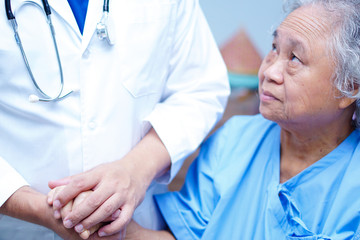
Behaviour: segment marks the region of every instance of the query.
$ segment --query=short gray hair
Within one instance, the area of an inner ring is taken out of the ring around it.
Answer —
[[[333,40],[330,44],[331,48],[331,53],[334,58],[336,65],[334,82],[335,86],[344,96],[354,98],[356,99],[355,122],[355,127],[360,128],[360,91],[354,94],[356,88],[360,87],[360,0],[285,0],[284,7],[285,11],[289,13],[302,6],[309,5],[319,5],[325,8],[323,9],[333,15],[334,25],[338,31],[334,31]]]

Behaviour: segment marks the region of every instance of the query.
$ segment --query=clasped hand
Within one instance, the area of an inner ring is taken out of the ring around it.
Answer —
[[[90,195],[92,191],[87,191],[79,194],[75,199],[68,202],[60,211],[58,210],[54,211],[54,217],[59,220],[62,216],[66,216],[71,212],[73,207],[75,208],[80,205],[80,203]],[[82,239],[87,239],[103,225],[103,223],[99,223],[88,229],[90,230],[84,229],[77,229],[77,231]],[[54,195],[55,195],[65,187],[61,186],[53,189],[49,192],[48,197],[48,203],[49,205],[53,205],[53,204],[52,200]]]
[[[116,239],[123,239],[125,235],[125,229],[131,218],[136,207],[140,204],[144,197],[147,187],[141,180],[134,178],[136,170],[132,166],[120,161],[100,165],[89,171],[59,180],[49,182],[49,186],[52,190],[48,193],[48,204],[52,205],[55,218],[62,219],[63,223],[66,228],[74,228],[80,235],[83,239],[87,239],[91,234],[91,239],[95,239],[106,236],[116,236]]]

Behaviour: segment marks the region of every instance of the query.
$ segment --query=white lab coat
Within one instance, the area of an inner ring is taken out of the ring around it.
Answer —
[[[168,183],[180,168],[183,159],[196,148],[221,116],[229,91],[225,67],[203,15],[196,0],[110,0],[110,16],[114,22],[117,43],[113,46],[97,38],[95,28],[101,18],[103,0],[90,0],[82,37],[72,12],[66,0],[49,0],[64,74],[65,94],[72,89],[80,90],[61,101],[49,103],[30,103],[27,98],[31,94],[38,94],[30,79],[13,36],[12,29],[6,18],[4,4],[0,4],[0,194],[0,206],[21,186],[28,185],[45,194],[49,191],[47,181],[79,173],[101,164],[122,158],[146,133],[152,125],[171,154],[172,164],[170,172],[151,185],[143,204],[136,211],[134,217],[144,226],[156,229],[161,227],[161,220],[155,220],[157,212],[151,197],[153,193],[166,191],[166,186],[159,183]],[[41,9],[29,4],[22,5],[25,0],[12,0],[11,4],[19,26],[19,31],[33,74],[44,91],[53,97],[58,92],[60,79],[58,67],[50,33]],[[3,216],[0,220],[0,239],[57,239],[56,235],[47,229]],[[41,5],[41,0],[31,0]]]

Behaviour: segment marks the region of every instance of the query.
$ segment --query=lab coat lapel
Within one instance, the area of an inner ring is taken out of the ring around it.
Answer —
[[[55,12],[60,15],[71,27],[77,35],[81,38],[81,34],[79,29],[75,18],[69,4],[67,0],[48,0],[49,4],[51,7],[53,11],[57,11]],[[56,25],[55,28],[56,30]]]
[[[84,27],[81,51],[83,52],[87,47],[94,33],[96,34],[96,26],[97,24],[101,19],[103,11],[103,1],[101,0],[89,0],[88,8]],[[110,3],[111,5],[111,0]]]

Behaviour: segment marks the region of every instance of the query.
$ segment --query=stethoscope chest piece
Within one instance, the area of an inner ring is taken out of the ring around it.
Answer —
[[[98,38],[102,40],[102,39],[106,39],[107,41],[110,45],[114,45],[115,43],[115,37],[113,23],[111,17],[109,17],[109,14],[106,10],[105,12],[104,10],[103,15],[100,21],[97,25],[96,29]]]

